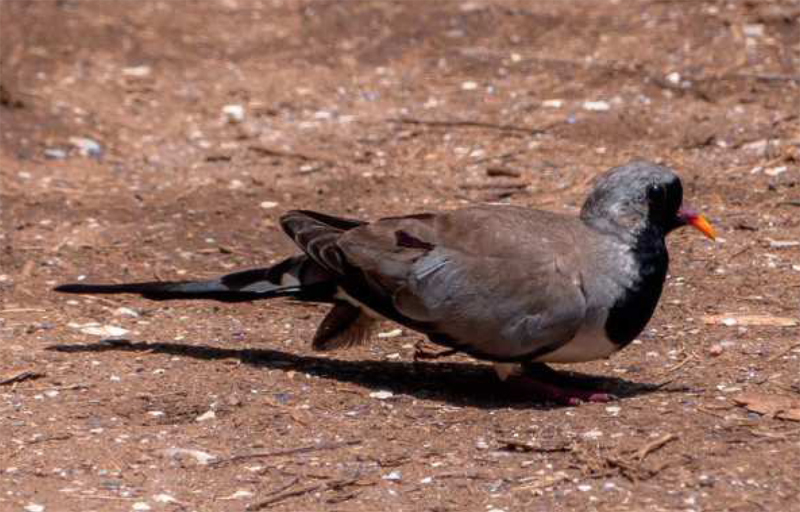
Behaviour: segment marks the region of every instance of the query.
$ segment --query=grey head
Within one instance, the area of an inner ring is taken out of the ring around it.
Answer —
[[[677,174],[668,167],[645,161],[633,161],[624,165],[610,169],[600,177],[581,210],[581,219],[590,226],[605,233],[617,236],[629,242],[634,242],[642,237],[663,239],[666,235],[675,229],[686,225],[692,225],[709,237],[714,238],[713,229],[704,217],[688,207],[683,207],[683,189],[681,181]]]

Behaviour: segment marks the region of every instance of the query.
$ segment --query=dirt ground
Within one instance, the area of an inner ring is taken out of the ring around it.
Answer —
[[[800,286],[800,1],[309,1],[0,1],[0,71],[2,251],[0,255],[0,503],[1,511],[506,511],[800,511],[800,357],[798,297]],[[316,355],[307,344],[325,308],[282,301],[235,305],[194,302],[155,303],[132,297],[62,296],[49,291],[56,284],[80,279],[104,282],[205,277],[271,263],[295,251],[275,223],[282,210],[300,207],[365,218],[497,201],[575,213],[597,173],[638,156],[667,163],[682,173],[688,201],[709,215],[721,234],[716,245],[688,229],[671,236],[672,271],[656,315],[638,342],[608,361],[571,366],[620,396],[619,402],[564,408],[509,395],[488,365],[462,356],[416,363],[411,358],[420,336],[388,324],[368,347]]]

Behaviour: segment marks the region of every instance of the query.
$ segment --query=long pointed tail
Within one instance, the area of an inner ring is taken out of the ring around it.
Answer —
[[[324,302],[332,302],[336,289],[336,285],[331,275],[304,255],[289,258],[269,268],[247,270],[226,275],[216,279],[205,281],[148,282],[116,284],[63,284],[54,289],[59,292],[83,294],[137,294],[152,300],[189,299],[207,299],[225,302],[242,302],[288,296],[301,300]]]

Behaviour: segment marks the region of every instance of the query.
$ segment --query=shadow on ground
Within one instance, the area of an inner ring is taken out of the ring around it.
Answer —
[[[47,350],[70,353],[118,351],[159,353],[205,360],[235,359],[254,367],[304,372],[319,377],[357,384],[369,388],[386,390],[423,399],[437,400],[455,405],[491,409],[507,407],[548,409],[561,407],[557,405],[538,403],[535,397],[525,396],[499,381],[493,369],[486,364],[463,362],[348,361],[314,356],[298,355],[271,349],[230,349],[200,345],[154,342],[132,342],[128,340],[104,340],[98,343],[53,345]],[[574,385],[589,386],[612,394],[620,398],[627,398],[659,391],[664,392],[687,391],[681,388],[665,388],[663,384],[638,383],[614,377],[602,377],[572,372],[558,372],[559,377]]]

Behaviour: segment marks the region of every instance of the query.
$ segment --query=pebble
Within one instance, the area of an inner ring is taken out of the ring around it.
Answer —
[[[611,108],[609,103],[605,101],[600,100],[598,101],[587,101],[583,103],[583,109],[590,111],[607,111]]]
[[[141,65],[139,66],[127,67],[122,70],[122,73],[124,76],[141,78],[146,77],[150,75],[152,71],[151,67],[146,65]]]
[[[198,416],[197,416],[195,421],[200,422],[216,419],[216,415],[215,411],[211,410],[210,410]]]
[[[776,167],[772,167],[764,170],[763,172],[767,175],[773,177],[777,176],[787,171],[787,166],[778,166]]]
[[[27,512],[44,512],[46,506],[39,504],[34,503],[30,503],[23,508]]]
[[[577,486],[577,489],[582,492],[587,492],[592,490],[592,486],[588,484],[581,484]]]
[[[724,352],[724,349],[722,345],[718,344],[714,344],[709,347],[708,351],[709,353],[712,357],[716,357],[720,355]]]
[[[590,430],[592,431],[583,432],[582,437],[586,439],[597,439],[603,436],[603,432],[598,430]]]
[[[772,248],[780,249],[785,248],[790,248],[800,246],[800,241],[794,241],[774,240],[770,240],[768,245]]]
[[[390,331],[378,333],[377,337],[383,339],[388,339],[398,337],[402,335],[403,333],[402,329],[398,328]]]
[[[393,471],[381,477],[383,480],[394,481],[398,481],[402,480],[402,473],[399,471]]]
[[[764,24],[747,24],[743,26],[743,32],[745,36],[755,38],[764,36]]]
[[[189,456],[195,459],[198,464],[205,465],[217,458],[216,456],[196,449],[180,448],[170,448],[163,451],[166,456],[173,458],[178,458],[184,456]]]
[[[226,500],[231,500],[244,499],[249,498],[254,496],[253,492],[246,490],[240,489],[229,495],[219,499]]]
[[[54,160],[58,160],[65,159],[67,155],[66,151],[56,148],[48,148],[44,150],[44,154],[45,158]]]
[[[276,207],[280,204],[279,203],[271,201],[264,201],[260,203],[260,207],[264,209],[271,209]]]
[[[368,395],[372,398],[374,398],[380,400],[385,400],[394,397],[394,394],[390,391],[383,390],[379,390],[379,391],[372,392]]]
[[[132,510],[137,511],[147,511],[151,510],[151,509],[150,505],[145,502],[137,502],[132,505]]]
[[[542,106],[548,108],[560,108],[564,105],[564,101],[560,99],[550,99],[542,102]]]
[[[129,331],[121,327],[110,325],[100,325],[99,323],[93,322],[82,324],[72,322],[67,325],[83,333],[108,338],[119,338],[129,333]]]
[[[139,313],[132,309],[127,307],[119,307],[112,313],[116,316],[126,316],[136,318],[140,317]]]
[[[466,91],[470,91],[475,90],[478,88],[478,84],[476,82],[472,81],[466,81],[461,84],[461,89]]]
[[[158,494],[153,496],[153,500],[158,503],[177,503],[178,501],[177,499],[172,496],[168,494],[162,493],[163,494]]]
[[[98,158],[98,157],[102,156],[103,149],[100,143],[90,138],[82,137],[71,137],[68,139],[70,144],[76,148],[81,156]]]
[[[666,78],[667,81],[675,85],[680,84],[681,80],[681,76],[680,73],[676,72],[672,72],[667,75]]]
[[[245,117],[245,110],[242,105],[234,104],[229,104],[231,105],[226,105],[222,108],[222,112],[228,122],[233,123],[239,123],[243,121]]]

